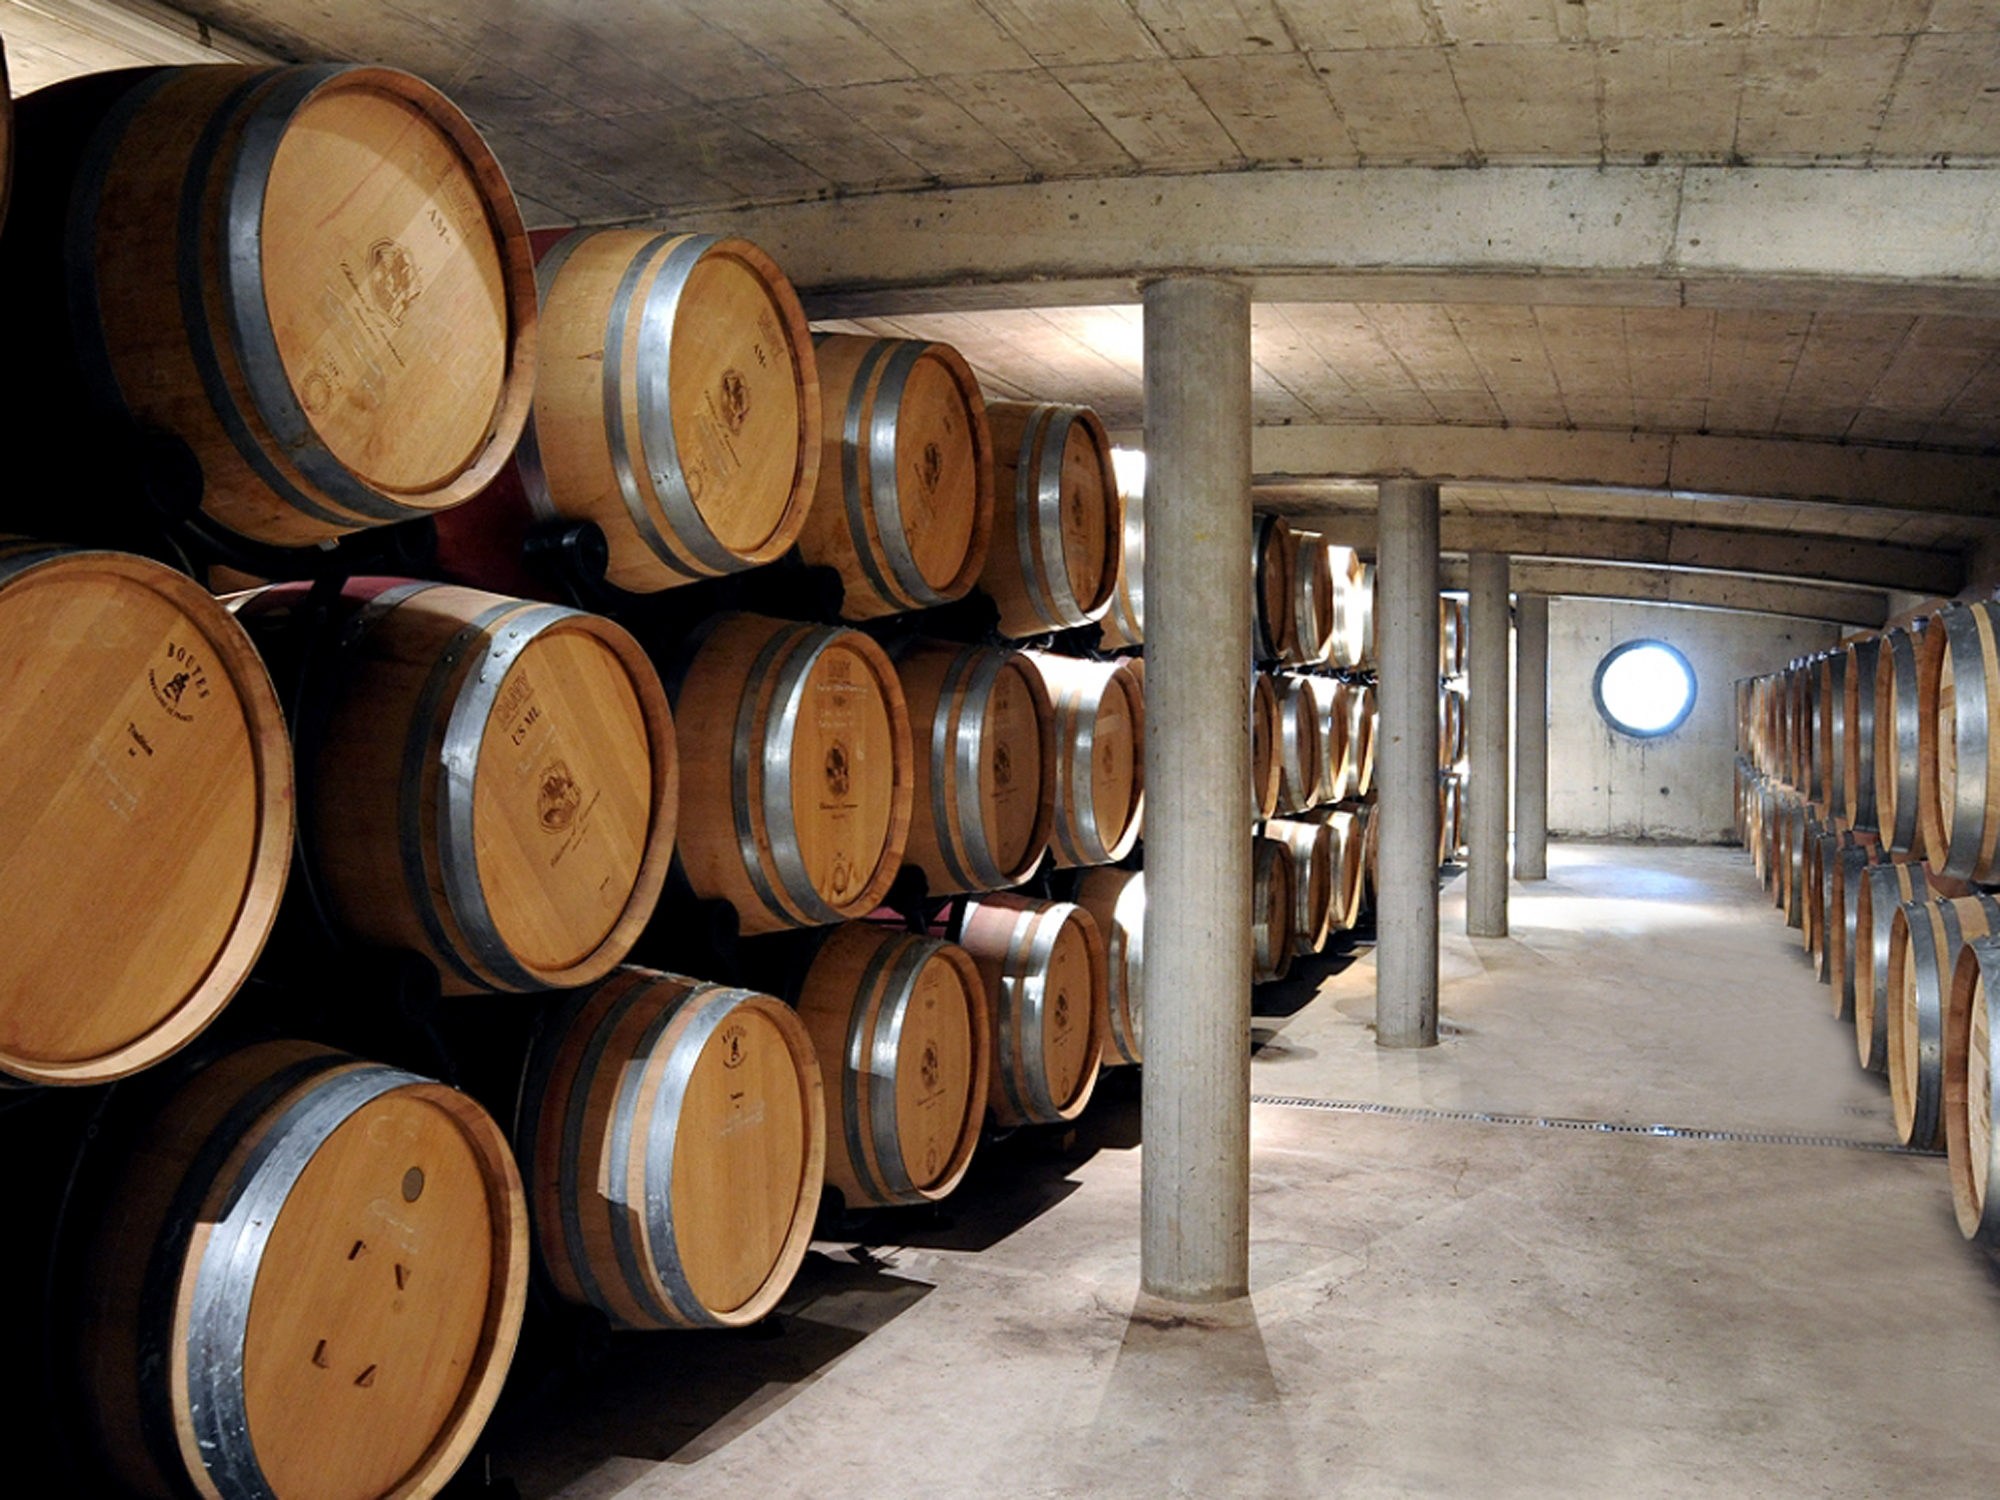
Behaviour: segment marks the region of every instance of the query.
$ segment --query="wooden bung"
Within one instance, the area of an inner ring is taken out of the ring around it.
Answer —
[[[924,870],[930,894],[991,890],[1024,883],[1040,862],[1053,832],[1057,778],[1056,712],[1040,671],[1024,654],[1004,649],[917,639],[897,649],[896,670],[906,700],[913,738],[913,807],[904,860]]]
[[[0,945],[0,1076],[35,1084],[100,1084],[157,1063],[200,1033],[233,997],[264,945],[286,882],[293,841],[293,769],[284,718],[269,675],[242,627],[207,592],[177,572],[143,558],[0,539],[0,679],[8,688],[0,745],[10,771],[0,789],[0,909],[11,914],[7,943]]]
[[[333,618],[319,622],[310,586],[284,583],[235,598],[237,613],[268,651],[314,633],[334,665],[312,688],[313,728],[302,733],[299,756],[301,841],[317,893],[330,918],[353,941],[419,953],[437,966],[447,994],[528,990],[586,984],[608,974],[636,941],[663,889],[675,836],[679,766],[674,726],[660,678],[641,648],[621,626],[595,615],[449,585],[357,578],[344,586]]]
[[[1104,1066],[1137,1065],[1143,1062],[1143,951],[1145,892],[1143,872],[1109,867],[1086,870],[1078,877],[1075,898],[1096,923],[1104,943],[1106,960],[1108,1025],[1103,1060]]]
[[[542,358],[532,421],[519,451],[515,476],[536,522],[595,522],[609,544],[608,582],[625,590],[650,593],[771,562],[790,549],[805,523],[822,462],[820,386],[808,327],[794,288],[766,254],[745,240],[708,234],[665,234],[643,229],[583,230],[559,238],[540,258]]]
[[[820,1065],[805,1022],[772,996],[628,966],[593,988],[568,997],[541,1032],[523,1089],[519,1153],[528,1182],[540,1263],[564,1300],[599,1309],[620,1329],[742,1327],[764,1317],[788,1289],[806,1252],[823,1182],[827,1140]]]
[[[796,1005],[821,1061],[825,1081],[826,1183],[839,1190],[846,1208],[919,1204],[943,1199],[959,1184],[971,1160],[986,1112],[992,1038],[985,986],[971,957],[958,945],[856,921],[829,930],[798,983]]]
[[[1081,906],[1005,895],[975,897],[966,906],[959,942],[973,958],[985,988],[993,1034],[989,1113],[1001,1127],[1066,1122],[1080,1115],[1095,1088],[1108,1022],[1104,942],[1096,923]]]
[[[84,149],[64,251],[75,277],[70,305],[85,373],[101,408],[185,440],[203,471],[202,514],[214,526],[261,543],[294,547],[440,511],[472,497],[492,481],[524,430],[536,377],[536,293],[526,232],[502,170],[470,122],[428,83],[389,68],[334,64],[263,69],[221,64],[159,69],[133,82]]]
[[[1144,724],[1143,665],[1138,657],[1100,663],[1043,652],[1025,652],[1042,675],[1055,710],[1055,813],[1050,855],[1055,867],[1114,863],[1129,853],[1140,837],[1144,803]]]
[[[521,1181],[501,1130],[475,1102],[440,1083],[302,1042],[268,1042],[225,1056],[182,1086],[143,1130],[85,1244],[84,1306],[76,1347],[81,1390],[99,1454],[130,1493],[170,1500],[189,1494],[309,1496],[340,1500],[437,1493],[468,1455],[499,1395],[525,1311],[530,1240]]]
[[[714,616],[685,642],[668,682],[681,730],[681,816],[675,862],[696,895],[731,903],[746,934],[830,924],[864,916],[881,902],[902,862],[911,823],[914,768],[909,717],[895,668],[880,646],[859,631],[789,622],[746,612]]]

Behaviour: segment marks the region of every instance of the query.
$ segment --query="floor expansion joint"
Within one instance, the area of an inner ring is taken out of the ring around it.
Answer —
[[[1943,1158],[1944,1152],[1924,1148],[1830,1136],[1729,1130],[1467,1110],[1452,1110],[1252,1093],[1252,1104],[1425,1121],[1525,1126],[1553,1130],[1692,1141],[1833,1148],[1916,1157]]]

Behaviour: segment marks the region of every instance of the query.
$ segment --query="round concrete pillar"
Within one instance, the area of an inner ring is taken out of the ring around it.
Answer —
[[[1505,937],[1508,931],[1509,669],[1509,558],[1503,554],[1482,552],[1469,556],[1468,662],[1469,692],[1467,723],[1469,745],[1466,932],[1473,937]]]
[[[1377,1044],[1388,1049],[1436,1045],[1439,977],[1438,827],[1439,673],[1439,489],[1433,482],[1388,479],[1380,484],[1376,615],[1379,725],[1376,777],[1380,831],[1377,853]]]
[[[1514,818],[1514,874],[1519,881],[1547,879],[1548,801],[1548,658],[1549,602],[1547,595],[1521,593],[1516,608],[1516,722]]]
[[[1174,277],[1144,290],[1145,427],[1147,448],[1145,590],[1147,603],[1146,870],[1141,1276],[1146,1292],[1175,1301],[1204,1302],[1243,1296],[1248,1290],[1249,1082],[1252,893],[1250,828],[1241,791],[1250,780],[1249,673],[1251,669],[1251,365],[1248,291],[1239,282]]]

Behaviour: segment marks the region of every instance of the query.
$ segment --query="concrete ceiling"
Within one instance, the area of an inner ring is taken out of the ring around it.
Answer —
[[[818,313],[849,326],[957,344],[995,396],[1087,402],[1128,431],[1143,419],[1138,285],[1157,272],[1226,270],[1251,279],[1260,494],[1301,517],[1365,510],[1349,480],[1412,472],[1447,480],[1446,516],[1484,519],[1464,536],[1540,536],[1549,553],[1734,571],[1832,574],[1899,590],[1993,554],[2000,504],[2000,8],[1973,0],[544,0],[442,0],[422,7],[298,0],[195,0],[187,18],[114,0],[0,0],[16,88],[145,57],[149,29],[170,61],[215,44],[240,55],[355,58],[409,67],[445,89],[486,131],[535,223],[644,221],[739,229],[773,252]],[[1848,552],[1758,550],[1758,533],[1844,540]],[[1548,519],[1605,521],[1565,542]]]

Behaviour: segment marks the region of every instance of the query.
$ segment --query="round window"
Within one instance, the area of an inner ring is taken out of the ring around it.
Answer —
[[[1592,691],[1599,711],[1612,728],[1634,737],[1657,737],[1671,732],[1685,721],[1695,704],[1697,687],[1695,674],[1685,655],[1671,645],[1657,640],[1633,640],[1620,645],[1606,654],[1597,667]]]

